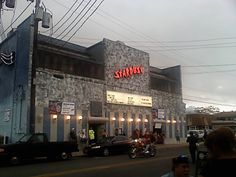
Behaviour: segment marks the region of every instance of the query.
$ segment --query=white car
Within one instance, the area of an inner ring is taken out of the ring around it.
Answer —
[[[191,136],[190,135],[190,132],[193,132],[193,135],[200,139],[203,138],[204,134],[204,130],[188,130],[187,133],[187,137]]]

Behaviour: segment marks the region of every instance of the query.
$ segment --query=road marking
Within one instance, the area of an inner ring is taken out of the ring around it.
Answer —
[[[127,166],[137,164],[141,164],[149,162],[151,162],[159,160],[163,160],[170,159],[176,156],[169,156],[167,157],[155,158],[142,160],[136,161],[133,158],[132,162],[119,163],[120,164],[105,165],[93,167],[86,168],[80,169],[74,169],[61,172],[49,173],[44,174],[35,176],[31,176],[34,177],[54,177],[63,176],[65,175],[77,173],[90,171],[93,170],[102,170],[117,167]]]

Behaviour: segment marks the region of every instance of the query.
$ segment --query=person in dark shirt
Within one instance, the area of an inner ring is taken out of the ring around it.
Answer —
[[[194,136],[193,132],[190,132],[190,136],[187,138],[186,142],[190,143],[189,144],[189,149],[192,161],[193,165],[195,163],[196,155],[197,146],[197,142],[198,140],[196,136]]]
[[[72,128],[69,135],[70,135],[70,141],[77,142],[77,137],[76,133],[75,128]]]
[[[208,151],[208,157],[207,161],[205,165],[202,169],[200,173],[201,177],[232,177],[236,176],[236,154],[235,147],[236,143],[234,134],[230,128],[223,127],[218,129],[217,129],[210,133],[208,135],[205,142],[205,146],[207,147]]]

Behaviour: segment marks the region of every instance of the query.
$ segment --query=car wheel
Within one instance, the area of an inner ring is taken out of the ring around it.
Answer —
[[[62,160],[66,160],[70,159],[70,155],[71,157],[70,153],[62,152],[60,155],[60,159]]]
[[[109,156],[109,151],[106,147],[103,151],[103,155],[105,156]]]
[[[150,151],[150,155],[151,157],[155,157],[156,155],[156,149],[154,148],[153,147]]]
[[[20,158],[17,156],[14,156],[10,157],[10,164],[12,165],[16,165],[20,164]]]

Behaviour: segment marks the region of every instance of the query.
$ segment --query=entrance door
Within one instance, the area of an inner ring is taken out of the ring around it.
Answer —
[[[90,123],[89,126],[90,128],[91,126],[95,133],[95,142],[102,137],[102,133],[104,130],[105,128],[106,130],[105,125],[106,124],[102,124]]]

